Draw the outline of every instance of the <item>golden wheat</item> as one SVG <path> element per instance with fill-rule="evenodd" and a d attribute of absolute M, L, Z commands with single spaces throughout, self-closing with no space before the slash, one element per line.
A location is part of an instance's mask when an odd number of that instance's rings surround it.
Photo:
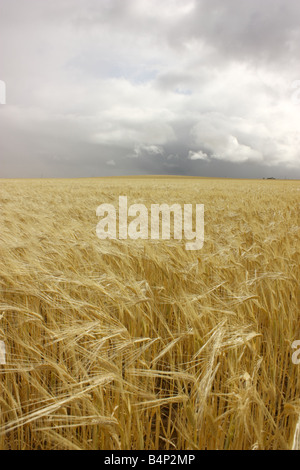
<path fill-rule="evenodd" d="M 298 445 L 300 402 L 300 368 L 292 362 L 292 343 L 300 338 L 299 309 L 300 249 L 299 181 L 253 181 L 192 178 L 136 178 L 63 180 L 2 180 L 0 192 L 0 339 L 6 344 L 6 365 L 0 365 L 0 449 L 181 449 L 290 449 Z M 118 195 L 127 195 L 129 203 L 196 203 L 205 205 L 205 244 L 201 251 L 185 251 L 184 241 L 137 241 L 99 240 L 96 236 L 96 207 L 105 202 L 118 205 Z"/>

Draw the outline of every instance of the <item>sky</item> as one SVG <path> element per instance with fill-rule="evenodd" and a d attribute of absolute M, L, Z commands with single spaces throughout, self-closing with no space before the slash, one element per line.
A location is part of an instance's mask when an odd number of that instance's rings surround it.
<path fill-rule="evenodd" d="M 249 178 L 300 178 L 300 0 L 14 0 L 13 0 L 0 0 L 0 80 L 6 84 L 6 104 L 0 104 L 0 178 L 39 177 L 81 177 L 150 174 L 163 174 Z"/>

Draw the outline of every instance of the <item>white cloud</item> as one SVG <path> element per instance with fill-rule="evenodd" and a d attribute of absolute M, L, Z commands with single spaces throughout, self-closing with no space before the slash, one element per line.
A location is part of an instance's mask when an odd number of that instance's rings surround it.
<path fill-rule="evenodd" d="M 189 158 L 191 160 L 208 160 L 208 155 L 200 150 L 196 152 L 193 151 L 189 151 L 188 159 Z"/>
<path fill-rule="evenodd" d="M 146 154 L 147 155 L 164 155 L 164 151 L 163 147 L 155 145 L 150 145 L 136 144 L 134 147 L 133 153 L 128 156 L 135 157 L 139 157 Z"/>
<path fill-rule="evenodd" d="M 237 138 L 233 135 L 229 135 L 224 142 L 223 148 L 218 148 L 215 153 L 212 154 L 212 158 L 234 162 L 238 163 L 240 162 L 244 162 L 254 160 L 262 161 L 262 154 L 258 151 L 253 149 L 249 146 L 245 145 L 239 143 Z"/>

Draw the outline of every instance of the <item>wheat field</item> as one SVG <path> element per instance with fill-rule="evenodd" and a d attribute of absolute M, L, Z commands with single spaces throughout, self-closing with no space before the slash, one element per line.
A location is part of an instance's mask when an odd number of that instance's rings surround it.
<path fill-rule="evenodd" d="M 299 306 L 300 240 L 300 181 L 233 180 L 179 177 L 126 177 L 120 178 L 0 180 L 0 338 L 6 345 L 6 364 L 0 365 L 0 450 L 132 450 L 248 450 L 293 449 L 300 412 L 300 367 L 292 363 L 292 343 L 300 338 Z M 129 203 L 205 204 L 205 243 L 200 251 L 186 251 L 182 240 L 99 240 L 96 235 L 96 207 L 105 202 L 118 205 L 118 195 L 127 195 Z"/>

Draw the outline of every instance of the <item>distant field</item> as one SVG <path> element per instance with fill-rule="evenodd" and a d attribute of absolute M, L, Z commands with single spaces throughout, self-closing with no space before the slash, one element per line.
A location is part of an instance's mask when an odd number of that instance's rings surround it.
<path fill-rule="evenodd" d="M 300 338 L 300 181 L 233 180 L 175 177 L 16 180 L 0 180 L 0 339 L 6 344 L 6 365 L 0 365 L 0 449 L 181 449 L 290 449 L 293 445 L 295 430 L 300 414 L 300 367 L 292 363 L 292 343 Z M 205 205 L 205 241 L 201 251 L 185 251 L 183 241 L 99 240 L 96 235 L 96 208 L 103 203 L 118 204 L 118 195 L 127 195 L 129 204 L 196 203 Z"/>

